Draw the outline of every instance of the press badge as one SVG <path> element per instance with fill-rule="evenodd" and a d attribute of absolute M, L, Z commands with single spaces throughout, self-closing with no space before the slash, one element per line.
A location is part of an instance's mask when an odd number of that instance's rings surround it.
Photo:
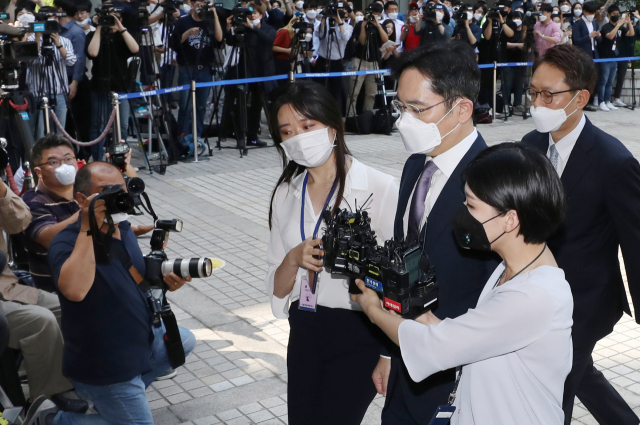
<path fill-rule="evenodd" d="M 314 312 L 316 312 L 317 299 L 319 282 L 320 281 L 316 282 L 316 287 L 315 293 L 312 292 L 309 284 L 308 277 L 305 275 L 301 277 L 300 295 L 299 304 L 299 309 Z"/>
<path fill-rule="evenodd" d="M 456 409 L 456 407 L 451 405 L 439 405 L 434 415 L 428 425 L 448 425 L 452 416 Z"/>

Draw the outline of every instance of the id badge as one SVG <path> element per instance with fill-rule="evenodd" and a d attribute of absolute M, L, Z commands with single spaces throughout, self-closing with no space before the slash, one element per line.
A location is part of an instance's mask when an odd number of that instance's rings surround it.
<path fill-rule="evenodd" d="M 448 425 L 452 416 L 456 409 L 456 406 L 446 405 L 439 405 L 434 415 L 428 425 Z"/>
<path fill-rule="evenodd" d="M 316 312 L 317 298 L 318 293 L 319 279 L 316 283 L 315 293 L 312 292 L 310 286 L 307 275 L 301 277 L 301 281 L 299 305 L 299 309 L 307 311 Z"/>

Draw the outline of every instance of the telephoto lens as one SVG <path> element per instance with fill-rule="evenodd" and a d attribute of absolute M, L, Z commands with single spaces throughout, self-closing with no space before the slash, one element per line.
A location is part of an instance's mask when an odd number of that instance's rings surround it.
<path fill-rule="evenodd" d="M 163 274 L 172 272 L 182 278 L 190 277 L 195 278 L 200 278 L 209 277 L 212 273 L 212 264 L 209 258 L 193 258 L 189 259 L 179 259 L 163 261 L 161 270 Z"/>
<path fill-rule="evenodd" d="M 136 196 L 142 194 L 145 190 L 145 184 L 143 180 L 141 178 L 137 177 L 132 177 L 127 179 L 126 183 L 128 192 L 132 195 Z"/>
<path fill-rule="evenodd" d="M 103 188 L 100 198 L 104 200 L 107 214 L 125 213 L 130 214 L 134 208 L 134 200 L 131 194 L 126 192 L 118 185 L 108 185 Z"/>

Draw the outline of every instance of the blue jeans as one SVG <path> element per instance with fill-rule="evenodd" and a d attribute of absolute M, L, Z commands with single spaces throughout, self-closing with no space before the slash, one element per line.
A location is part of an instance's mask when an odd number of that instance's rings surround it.
<path fill-rule="evenodd" d="M 107 93 L 92 90 L 91 95 L 91 119 L 89 135 L 91 141 L 97 139 L 104 130 L 108 123 L 112 110 L 112 104 Z M 122 138 L 126 140 L 130 115 L 130 106 L 128 100 L 121 100 L 119 105 L 120 127 Z M 91 154 L 94 161 L 102 161 L 104 154 L 104 146 L 105 142 L 103 138 L 101 142 L 91 146 Z"/>
<path fill-rule="evenodd" d="M 67 107 L 64 95 L 62 94 L 56 94 L 56 107 L 51 108 L 56 115 L 62 127 L 64 128 L 66 123 Z M 34 133 L 36 141 L 45 135 L 45 128 L 44 109 L 38 108 L 37 118 L 32 121 L 36 127 Z M 59 133 L 57 127 L 53 121 L 50 113 L 50 131 L 53 133 Z"/>
<path fill-rule="evenodd" d="M 597 87 L 598 101 L 599 103 L 606 102 L 610 102 L 611 98 L 612 88 L 614 80 L 616 76 L 618 66 L 616 62 L 606 62 L 602 63 L 599 63 L 599 77 Z"/>
<path fill-rule="evenodd" d="M 150 360 L 152 371 L 144 375 L 135 377 L 131 381 L 102 386 L 84 384 L 73 380 L 69 380 L 77 392 L 83 399 L 92 401 L 99 413 L 95 415 L 88 415 L 65 412 L 59 412 L 53 421 L 53 425 L 153 425 L 153 420 L 145 389 L 159 376 L 171 368 L 167 355 L 163 337 L 165 332 L 163 324 L 160 328 L 153 328 L 154 338 L 152 355 Z M 195 336 L 187 329 L 179 327 L 181 338 L 186 356 L 193 351 L 195 344 Z"/>
<path fill-rule="evenodd" d="M 192 103 L 190 90 L 180 91 L 179 102 L 178 128 L 181 133 L 188 134 L 192 134 Z M 204 82 L 212 82 L 212 77 L 210 67 L 206 66 L 201 69 L 194 67 L 179 67 L 178 85 L 189 85 L 194 79 L 197 83 Z M 196 119 L 197 137 L 200 137 L 203 128 L 203 124 L 209 92 L 209 88 L 200 88 L 196 90 Z"/>

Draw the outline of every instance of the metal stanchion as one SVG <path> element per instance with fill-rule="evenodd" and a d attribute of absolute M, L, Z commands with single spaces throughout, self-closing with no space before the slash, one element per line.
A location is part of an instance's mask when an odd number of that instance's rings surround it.
<path fill-rule="evenodd" d="M 497 63 L 498 62 L 494 61 L 493 76 L 493 100 L 492 117 L 492 121 L 495 121 L 496 117 L 497 99 Z"/>
<path fill-rule="evenodd" d="M 115 129 L 116 139 L 113 143 L 119 143 L 121 139 L 122 135 L 121 134 L 121 126 L 119 110 L 119 106 L 120 102 L 119 101 L 118 94 L 114 92 L 112 92 L 112 105 L 116 112 L 115 117 Z"/>
<path fill-rule="evenodd" d="M 50 132 L 49 110 L 48 98 L 47 97 L 43 97 L 42 99 L 44 112 L 45 126 L 45 134 L 49 134 Z"/>
<path fill-rule="evenodd" d="M 191 80 L 192 107 L 192 131 L 194 150 L 194 158 L 193 162 L 198 162 L 198 145 L 197 134 L 196 111 L 196 82 Z"/>

